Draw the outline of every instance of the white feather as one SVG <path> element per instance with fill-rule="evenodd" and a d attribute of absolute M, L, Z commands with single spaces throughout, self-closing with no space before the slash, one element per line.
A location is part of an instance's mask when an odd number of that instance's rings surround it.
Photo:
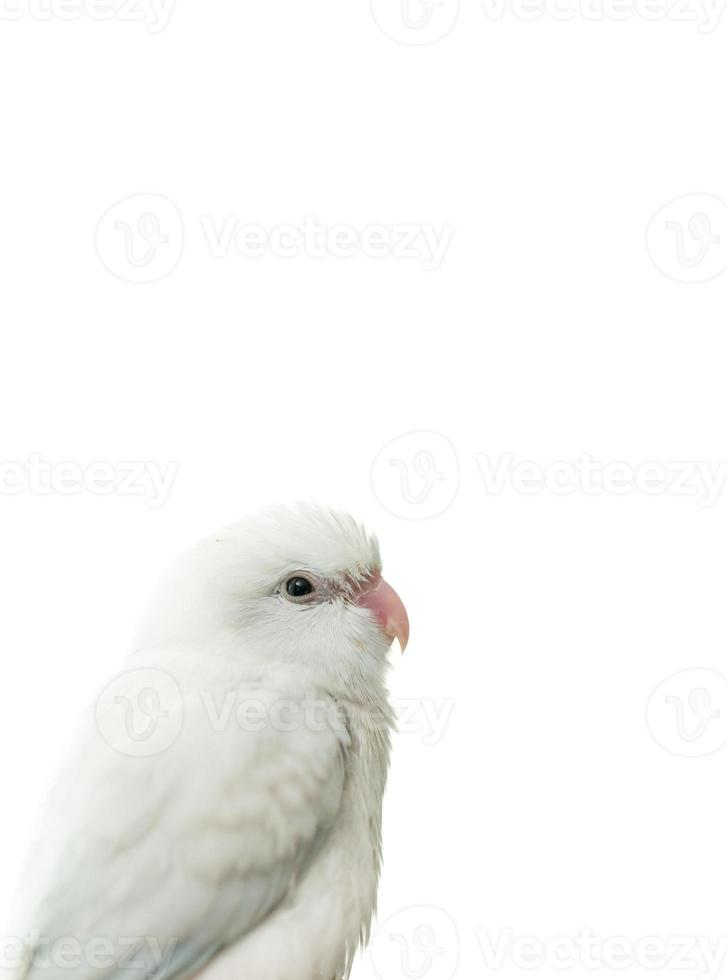
<path fill-rule="evenodd" d="M 50 798 L 44 832 L 31 858 L 21 894 L 18 936 L 31 936 L 26 955 L 39 957 L 15 973 L 26 980 L 109 980 L 150 978 L 161 961 L 161 975 L 175 980 L 200 975 L 206 980 L 331 980 L 348 975 L 354 950 L 367 933 L 374 908 L 380 860 L 381 803 L 387 771 L 391 718 L 385 687 L 387 641 L 369 612 L 339 597 L 303 608 L 285 600 L 278 587 L 293 570 L 306 569 L 344 588 L 381 567 L 377 544 L 348 516 L 310 507 L 294 510 L 278 509 L 234 526 L 195 547 L 172 567 L 143 620 L 135 647 L 113 689 L 115 697 L 134 697 L 134 670 L 154 670 L 168 679 L 175 716 L 165 720 L 180 731 L 172 745 L 154 756 L 119 753 L 113 725 L 122 725 L 122 715 L 108 707 L 89 721 Z M 135 966 L 89 962 L 88 951 L 104 939 L 113 943 L 117 960 L 121 944 L 140 940 Z M 42 965 L 43 949 L 56 951 L 62 937 L 79 943 L 84 960 L 78 969 Z M 254 705 L 253 721 L 234 712 L 242 705 Z"/>

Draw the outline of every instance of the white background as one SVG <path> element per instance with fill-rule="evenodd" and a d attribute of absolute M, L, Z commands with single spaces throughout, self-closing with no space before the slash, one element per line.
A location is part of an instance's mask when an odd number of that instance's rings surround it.
<path fill-rule="evenodd" d="M 385 811 L 385 858 L 378 931 L 353 976 L 471 980 L 488 972 L 477 933 L 575 940 L 581 928 L 600 938 L 718 940 L 725 932 L 725 577 L 725 494 L 702 493 L 697 462 L 724 476 L 726 216 L 725 31 L 709 8 L 620 0 L 598 12 L 594 0 L 441 3 L 239 2 L 179 0 L 162 24 L 147 0 L 130 9 L 20 6 L 5 0 L 0 8 L 2 355 L 2 581 L 0 731 L 3 761 L 0 909 L 6 913 L 31 817 L 79 709 L 124 654 L 137 614 L 163 564 L 197 538 L 269 501 L 312 499 L 348 508 L 379 533 L 388 577 L 408 605 L 413 630 L 407 655 L 393 657 L 392 692 L 415 713 L 397 739 Z M 316 258 L 299 242 L 285 257 L 273 243 L 257 258 L 209 244 L 209 222 L 276 229 L 302 228 L 306 217 L 326 229 L 343 224 L 355 241 L 348 256 L 329 238 Z M 178 467 L 169 496 L 72 488 L 96 461 Z M 511 950 L 496 972 L 503 977 L 581 975 L 582 966 L 551 961 L 529 971 Z M 450 235 L 441 263 L 426 269 L 425 228 Z M 708 975 L 696 959 L 690 972 L 631 963 L 626 976 Z M 21 470 L 34 452 L 55 474 L 49 491 Z M 412 256 L 394 245 L 403 225 L 416 235 Z M 590 974 L 616 976 L 603 952 Z M 73 463 L 65 493 L 56 468 Z M 443 711 L 444 731 L 433 732 L 429 716 Z M 678 489 L 673 465 L 693 481 Z M 379 254 L 366 236 L 379 225 Z"/>

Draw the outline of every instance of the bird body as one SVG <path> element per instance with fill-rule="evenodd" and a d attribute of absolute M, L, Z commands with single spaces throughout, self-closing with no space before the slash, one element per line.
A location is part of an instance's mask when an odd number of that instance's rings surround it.
<path fill-rule="evenodd" d="M 23 880 L 18 931 L 26 943 L 24 961 L 12 975 L 20 980 L 148 980 L 159 976 L 175 980 L 336 980 L 348 976 L 354 951 L 366 937 L 375 906 L 381 855 L 381 813 L 392 720 L 385 687 L 386 653 L 395 633 L 404 645 L 409 628 L 401 602 L 381 578 L 377 543 L 347 517 L 313 507 L 292 511 L 280 509 L 236 525 L 193 549 L 171 569 L 142 623 L 132 654 L 99 698 L 50 796 L 44 828 Z"/>

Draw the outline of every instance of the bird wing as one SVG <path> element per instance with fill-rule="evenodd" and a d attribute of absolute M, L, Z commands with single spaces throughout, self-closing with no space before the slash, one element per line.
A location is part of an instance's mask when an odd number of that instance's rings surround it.
<path fill-rule="evenodd" d="M 285 896 L 323 844 L 340 808 L 348 737 L 336 713 L 318 712 L 315 724 L 290 722 L 292 701 L 288 704 L 287 723 L 276 693 L 253 687 L 236 693 L 234 709 L 197 696 L 184 698 L 178 706 L 184 720 L 175 743 L 151 757 L 122 754 L 102 736 L 98 724 L 90 725 L 50 801 L 44 836 L 37 848 L 27 877 L 25 922 L 26 954 L 31 960 L 16 973 L 18 980 L 114 980 L 143 980 L 156 974 L 172 980 L 190 977 L 221 950 L 259 924 Z"/>

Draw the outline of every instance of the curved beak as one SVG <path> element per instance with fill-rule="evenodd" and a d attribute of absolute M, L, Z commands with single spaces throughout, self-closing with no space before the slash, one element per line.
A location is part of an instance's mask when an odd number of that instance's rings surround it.
<path fill-rule="evenodd" d="M 356 597 L 356 605 L 370 610 L 386 636 L 393 640 L 397 638 L 402 654 L 407 646 L 409 635 L 409 620 L 404 604 L 396 592 L 378 573 L 366 583 Z"/>

